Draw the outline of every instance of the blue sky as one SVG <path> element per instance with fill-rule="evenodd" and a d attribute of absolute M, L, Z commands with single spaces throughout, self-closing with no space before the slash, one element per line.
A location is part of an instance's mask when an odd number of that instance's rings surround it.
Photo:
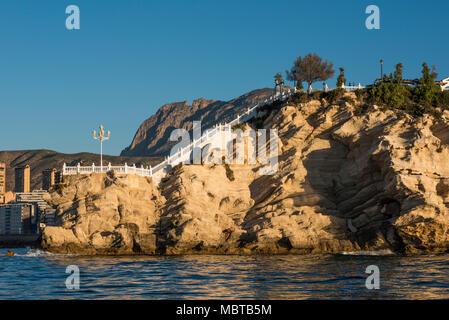
<path fill-rule="evenodd" d="M 105 154 L 118 155 L 131 141 L 139 125 L 165 103 L 200 98 L 228 100 L 255 89 L 272 86 L 274 73 L 290 68 L 296 56 L 314 52 L 345 68 L 348 81 L 368 84 L 379 75 L 379 59 L 385 59 L 384 70 L 389 73 L 399 61 L 403 62 L 405 77 L 419 77 L 423 60 L 436 66 L 441 78 L 449 76 L 449 47 L 448 38 L 449 2 L 441 0 L 425 1 L 357 0 L 333 1 L 197 0 L 126 0 L 44 0 L 0 0 L 0 150 L 37 149 L 44 148 L 69 153 L 85 151 L 98 152 L 98 143 L 91 138 L 91 131 L 101 123 L 111 132 L 111 140 L 104 144 Z M 65 8 L 72 3 L 80 7 L 82 29 L 69 31 L 65 27 Z M 372 3 L 379 6 L 381 14 L 381 30 L 365 29 L 365 8 Z"/>

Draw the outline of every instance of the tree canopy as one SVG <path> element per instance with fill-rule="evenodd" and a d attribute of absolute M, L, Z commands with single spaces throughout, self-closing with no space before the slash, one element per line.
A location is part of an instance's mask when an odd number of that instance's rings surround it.
<path fill-rule="evenodd" d="M 397 83 L 402 83 L 403 77 L 403 65 L 402 63 L 398 63 L 395 68 L 396 68 L 395 72 L 394 73 L 394 78 Z"/>
<path fill-rule="evenodd" d="M 340 67 L 340 69 L 339 67 L 340 73 L 337 79 L 337 85 L 336 83 L 337 88 L 339 88 L 346 84 L 346 80 L 344 72 L 344 68 Z"/>
<path fill-rule="evenodd" d="M 439 112 L 436 108 L 443 110 L 449 109 L 449 91 L 443 91 L 435 82 L 438 75 L 434 65 L 431 70 L 425 61 L 422 65 L 422 75 L 416 86 L 403 85 L 403 67 L 402 63 L 398 63 L 394 73 L 389 76 L 384 75 L 383 82 L 377 84 L 368 89 L 368 97 L 371 102 L 390 108 L 403 110 L 415 116 L 422 116 L 425 112 L 439 116 Z"/>
<path fill-rule="evenodd" d="M 281 72 L 278 72 L 274 77 L 276 83 L 282 83 L 283 81 L 283 77 Z"/>
<path fill-rule="evenodd" d="M 310 53 L 303 57 L 299 56 L 294 62 L 294 64 L 290 71 L 287 71 L 287 79 L 293 81 L 304 81 L 308 84 L 309 90 L 313 82 L 320 81 L 326 81 L 334 75 L 333 64 L 332 62 L 325 61 L 319 56 L 315 53 Z"/>

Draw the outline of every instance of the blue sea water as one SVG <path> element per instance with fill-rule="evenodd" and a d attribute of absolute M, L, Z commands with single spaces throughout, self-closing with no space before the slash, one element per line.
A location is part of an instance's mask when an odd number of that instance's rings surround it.
<path fill-rule="evenodd" d="M 49 254 L 35 249 L 13 249 L 17 255 L 10 257 L 5 256 L 7 249 L 0 249 L 0 299 L 449 299 L 449 255 L 403 256 L 392 255 L 385 252 L 349 254 L 294 255 L 266 256 L 224 256 L 208 255 L 167 257 L 163 256 L 97 257 Z M 380 290 L 368 290 L 364 284 L 368 275 L 365 271 L 368 265 L 377 265 L 380 270 Z M 80 272 L 80 290 L 66 289 L 66 267 L 70 265 L 78 265 Z"/>

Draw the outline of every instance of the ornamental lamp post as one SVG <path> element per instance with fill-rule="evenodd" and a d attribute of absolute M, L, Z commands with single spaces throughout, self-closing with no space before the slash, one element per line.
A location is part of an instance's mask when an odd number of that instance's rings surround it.
<path fill-rule="evenodd" d="M 104 130 L 104 129 L 102 125 L 100 125 L 100 130 L 97 137 L 97 134 L 95 130 L 93 132 L 93 138 L 100 141 L 100 162 L 101 172 L 103 172 L 102 152 L 102 143 L 110 138 L 110 131 L 107 131 L 106 136 Z"/>
<path fill-rule="evenodd" d="M 380 78 L 382 83 L 383 81 L 383 66 L 384 60 L 382 59 L 380 60 L 381 68 L 381 77 Z"/>

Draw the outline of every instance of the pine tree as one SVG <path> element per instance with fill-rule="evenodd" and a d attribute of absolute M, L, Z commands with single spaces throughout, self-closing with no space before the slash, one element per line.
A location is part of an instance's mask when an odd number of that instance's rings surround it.
<path fill-rule="evenodd" d="M 294 65 L 290 71 L 287 71 L 287 76 L 289 80 L 300 81 L 304 81 L 308 84 L 308 88 L 310 88 L 312 84 L 317 81 L 326 81 L 334 75 L 333 64 L 332 62 L 324 61 L 321 57 L 316 54 L 310 53 L 303 58 L 300 56 L 294 61 Z"/>
<path fill-rule="evenodd" d="M 403 65 L 402 63 L 398 63 L 396 66 L 396 69 L 394 73 L 394 77 L 396 82 L 397 83 L 401 84 L 403 79 Z"/>
<path fill-rule="evenodd" d="M 435 80 L 438 75 L 436 72 L 436 67 L 432 65 L 432 71 L 425 62 L 422 65 L 423 69 L 422 70 L 422 76 L 419 80 L 419 84 L 416 90 L 416 96 L 417 100 L 421 105 L 426 106 L 433 106 L 437 104 L 437 99 L 441 92 L 441 90 L 439 86 L 435 84 Z"/>

